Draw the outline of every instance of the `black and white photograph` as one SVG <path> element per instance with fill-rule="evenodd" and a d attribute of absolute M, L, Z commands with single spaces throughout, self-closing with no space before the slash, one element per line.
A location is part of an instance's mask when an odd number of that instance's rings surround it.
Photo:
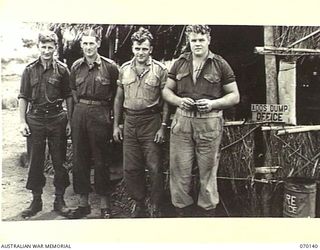
<path fill-rule="evenodd" d="M 319 131 L 320 57 L 319 52 L 320 26 L 170 25 L 135 25 L 22 22 L 15 26 L 11 36 L 3 38 L 9 48 L 2 58 L 3 159 L 2 170 L 2 221 L 31 220 L 142 218 L 214 217 L 317 217 L 317 184 L 319 176 Z"/>
<path fill-rule="evenodd" d="M 295 222 L 307 221 L 314 225 L 320 216 L 320 103 L 320 26 L 301 22 L 285 24 L 242 22 L 216 22 L 209 18 L 204 23 L 202 17 L 198 23 L 185 18 L 178 22 L 143 22 L 133 18 L 128 21 L 88 21 L 84 18 L 75 21 L 51 20 L 33 20 L 9 21 L 2 25 L 1 46 L 1 114 L 2 120 L 1 223 L 9 227 L 37 223 L 50 226 L 62 223 L 68 228 L 78 224 L 77 230 L 96 223 L 110 230 L 112 225 L 132 226 L 141 222 L 139 229 L 152 225 L 150 233 L 162 223 L 172 225 L 164 234 L 172 232 L 174 223 L 190 226 L 203 223 L 222 225 L 235 222 L 235 228 L 241 228 L 253 220 L 264 223 Z M 319 242 L 301 241 L 300 248 L 316 248 Z M 38 246 L 37 248 L 72 248 L 67 244 Z M 133 239 L 133 235 L 123 233 L 123 238 Z M 6 245 L 0 248 L 24 248 Z M 209 226 L 204 229 L 210 236 Z M 267 233 L 265 227 L 260 234 Z"/>

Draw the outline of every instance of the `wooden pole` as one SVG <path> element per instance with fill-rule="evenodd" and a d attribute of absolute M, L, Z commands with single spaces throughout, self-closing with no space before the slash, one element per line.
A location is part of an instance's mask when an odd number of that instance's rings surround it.
<path fill-rule="evenodd" d="M 277 104 L 278 102 L 277 72 L 276 61 L 276 55 L 271 55 L 265 54 L 265 64 L 266 86 L 266 104 Z M 271 216 L 271 208 L 272 186 L 269 184 L 262 184 L 262 189 L 258 188 L 261 199 L 261 206 L 262 216 L 266 217 Z M 272 157 L 268 142 L 271 140 L 271 135 L 272 131 L 268 131 L 263 133 L 264 159 L 264 167 L 272 167 Z M 264 26 L 264 40 L 265 46 L 274 47 L 274 31 L 272 26 Z M 259 178 L 272 179 L 272 174 L 270 173 L 260 175 Z"/>
<path fill-rule="evenodd" d="M 300 43 L 305 40 L 306 40 L 315 35 L 319 33 L 320 31 L 320 29 L 317 30 L 306 36 L 293 43 L 289 45 L 288 44 L 288 48 L 290 48 Z"/>
<path fill-rule="evenodd" d="M 265 55 L 265 64 L 266 86 L 266 103 L 269 104 L 277 104 L 278 102 L 277 81 L 278 75 L 277 77 L 276 56 L 274 55 Z M 264 29 L 264 40 L 265 46 L 275 47 L 274 46 L 274 40 L 273 27 L 271 26 L 265 26 Z M 265 142 L 265 157 L 264 166 L 272 166 L 272 159 L 270 150 L 268 146 L 267 142 Z M 265 137 L 268 141 L 270 138 L 270 133 L 267 132 L 267 133 Z"/>
<path fill-rule="evenodd" d="M 258 46 L 254 48 L 254 53 L 265 55 L 283 55 L 281 56 L 289 55 L 293 56 L 308 55 L 316 55 L 320 54 L 320 50 L 319 49 L 299 48 L 295 48 L 277 47 L 273 47 L 275 46 L 269 47 L 267 46 L 261 47 Z"/>
<path fill-rule="evenodd" d="M 277 73 L 276 60 L 276 56 L 274 55 L 265 55 L 265 63 L 266 85 L 266 98 L 267 104 L 276 104 L 278 100 L 277 96 Z M 275 47 L 274 46 L 274 40 L 273 27 L 271 26 L 265 26 L 264 29 L 264 40 L 265 46 Z"/>

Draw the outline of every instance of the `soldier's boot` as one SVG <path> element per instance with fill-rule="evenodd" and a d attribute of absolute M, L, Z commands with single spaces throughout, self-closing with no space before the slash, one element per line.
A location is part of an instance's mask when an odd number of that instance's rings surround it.
<path fill-rule="evenodd" d="M 159 206 L 160 205 L 152 204 L 150 208 L 150 218 L 160 218 L 162 214 L 161 215 L 161 210 Z"/>
<path fill-rule="evenodd" d="M 56 195 L 56 197 L 53 204 L 54 211 L 55 211 L 61 215 L 66 217 L 69 214 L 70 210 L 66 205 L 65 201 L 64 200 L 63 195 Z"/>
<path fill-rule="evenodd" d="M 145 218 L 146 216 L 146 207 L 144 201 L 136 201 L 132 210 L 131 214 L 131 218 Z"/>
<path fill-rule="evenodd" d="M 34 197 L 29 207 L 22 211 L 21 216 L 24 218 L 30 217 L 35 215 L 40 211 L 42 210 L 43 205 L 42 201 L 41 196 L 37 196 L 39 197 Z"/>
<path fill-rule="evenodd" d="M 176 207 L 175 209 L 176 213 L 176 216 L 179 217 L 190 217 L 192 214 L 192 210 L 193 206 L 191 205 L 189 205 L 189 206 L 181 208 Z"/>
<path fill-rule="evenodd" d="M 105 195 L 101 195 L 100 198 L 100 218 L 104 219 L 108 219 L 111 218 L 111 198 L 109 194 Z"/>
<path fill-rule="evenodd" d="M 176 217 L 181 218 L 182 217 L 186 217 L 187 215 L 186 216 L 186 212 L 185 208 L 177 208 L 176 206 L 175 211 L 176 213 Z"/>
<path fill-rule="evenodd" d="M 78 207 L 74 209 L 70 210 L 70 211 L 67 216 L 70 219 L 80 219 L 91 213 L 91 207 L 88 201 L 89 201 L 89 194 L 80 194 L 80 203 Z"/>
<path fill-rule="evenodd" d="M 208 210 L 202 209 L 202 217 L 215 217 L 215 209 L 210 209 Z"/>

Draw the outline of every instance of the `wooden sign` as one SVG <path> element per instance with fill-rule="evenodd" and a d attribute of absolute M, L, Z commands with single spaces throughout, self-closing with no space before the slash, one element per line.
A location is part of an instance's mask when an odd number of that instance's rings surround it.
<path fill-rule="evenodd" d="M 285 104 L 251 104 L 252 118 L 253 121 L 260 122 L 284 123 L 288 123 L 289 119 L 289 114 L 290 108 L 289 110 L 289 105 Z"/>

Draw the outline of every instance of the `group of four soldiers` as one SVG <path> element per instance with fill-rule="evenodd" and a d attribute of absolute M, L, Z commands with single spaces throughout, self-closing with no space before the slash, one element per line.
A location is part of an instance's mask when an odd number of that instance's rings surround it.
<path fill-rule="evenodd" d="M 22 217 L 30 217 L 42 210 L 42 190 L 45 184 L 44 168 L 46 141 L 53 162 L 55 194 L 54 210 L 69 218 L 82 218 L 91 213 L 89 194 L 92 190 L 90 178 L 92 166 L 94 170 L 94 190 L 100 197 L 101 218 L 111 218 L 110 187 L 110 175 L 107 160 L 108 141 L 112 140 L 123 143 L 123 166 L 126 191 L 135 202 L 131 217 L 146 217 L 146 200 L 147 192 L 145 171 L 147 167 L 150 180 L 150 217 L 161 217 L 160 205 L 163 192 L 162 154 L 161 145 L 165 139 L 165 133 L 169 120 L 169 104 L 177 107 L 171 126 L 170 145 L 170 190 L 172 203 L 176 209 L 178 216 L 188 216 L 189 209 L 194 203 L 191 193 L 192 170 L 195 165 L 199 168 L 199 180 L 200 186 L 197 203 L 204 216 L 212 216 L 219 201 L 216 177 L 219 159 L 219 147 L 222 135 L 223 123 L 222 110 L 239 103 L 239 94 L 233 71 L 225 60 L 209 50 L 210 38 L 210 28 L 205 25 L 188 25 L 185 32 L 191 52 L 183 53 L 174 63 L 169 73 L 164 65 L 151 57 L 153 36 L 148 30 L 142 27 L 131 36 L 133 59 L 123 64 L 119 69 L 113 61 L 98 54 L 101 38 L 93 29 L 88 29 L 83 32 L 80 43 L 84 56 L 73 63 L 70 74 L 68 68 L 54 57 L 57 44 L 57 36 L 52 32 L 43 32 L 39 34 L 38 46 L 40 53 L 39 59 L 28 65 L 22 74 L 19 102 L 22 134 L 27 137 L 30 158 L 27 188 L 32 190 L 33 199 L 29 207 L 22 212 Z M 72 171 L 74 192 L 80 195 L 77 209 L 69 209 L 64 202 L 64 193 L 69 184 L 69 177 L 64 165 L 66 150 L 66 138 L 71 134 L 72 139 L 73 155 L 73 164 Z M 67 112 L 63 110 L 62 103 L 66 100 Z M 120 127 L 124 115 L 123 129 Z"/>

